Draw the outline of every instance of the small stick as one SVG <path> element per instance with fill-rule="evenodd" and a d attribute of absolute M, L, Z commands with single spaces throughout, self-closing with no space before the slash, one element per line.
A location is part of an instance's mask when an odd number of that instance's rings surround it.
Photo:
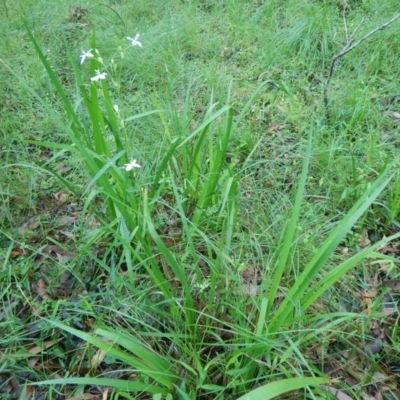
<path fill-rule="evenodd" d="M 346 32 L 347 42 L 340 52 L 333 56 L 331 60 L 330 70 L 328 76 L 326 83 L 324 87 L 324 102 L 326 114 L 326 118 L 328 122 L 330 121 L 329 110 L 328 91 L 328 87 L 332 78 L 336 61 L 343 56 L 353 50 L 357 47 L 364 41 L 377 32 L 383 30 L 398 19 L 400 18 L 400 12 L 391 19 L 385 23 L 374 29 L 368 33 L 355 43 L 353 44 L 354 40 L 353 36 L 360 27 L 364 20 L 364 18 L 361 22 L 350 37 L 348 37 L 347 26 L 345 22 L 345 28 Z"/>

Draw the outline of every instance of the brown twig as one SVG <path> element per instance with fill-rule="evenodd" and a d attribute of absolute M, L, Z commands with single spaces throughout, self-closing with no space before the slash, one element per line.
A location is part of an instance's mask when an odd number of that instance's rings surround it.
<path fill-rule="evenodd" d="M 356 48 L 364 41 L 377 32 L 383 30 L 398 19 L 400 18 L 400 12 L 391 19 L 385 23 L 374 29 L 368 33 L 355 43 L 353 44 L 354 40 L 353 36 L 360 27 L 364 20 L 364 18 L 358 26 L 354 31 L 351 36 L 348 36 L 346 23 L 345 22 L 346 38 L 347 42 L 340 52 L 336 54 L 332 57 L 331 62 L 330 68 L 327 80 L 324 87 L 324 102 L 327 122 L 329 123 L 330 119 L 329 114 L 328 87 L 331 81 L 334 71 L 335 65 L 337 60 Z"/>

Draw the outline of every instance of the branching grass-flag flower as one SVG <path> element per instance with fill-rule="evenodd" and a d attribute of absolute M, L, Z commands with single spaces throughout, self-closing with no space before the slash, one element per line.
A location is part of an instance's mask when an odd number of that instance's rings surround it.
<path fill-rule="evenodd" d="M 87 58 L 92 58 L 95 56 L 92 53 L 92 49 L 89 49 L 87 52 L 83 51 L 82 52 L 80 56 L 80 65 L 82 65 Z"/>
<path fill-rule="evenodd" d="M 126 164 L 125 165 L 125 169 L 126 171 L 130 171 L 135 168 L 138 168 L 142 167 L 138 164 L 136 159 L 133 159 L 130 163 Z"/>
<path fill-rule="evenodd" d="M 139 40 L 139 36 L 141 35 L 137 34 L 136 34 L 134 38 L 128 37 L 125 38 L 130 41 L 132 46 L 137 46 L 142 47 L 142 45 L 140 41 Z"/>
<path fill-rule="evenodd" d="M 97 81 L 106 79 L 107 73 L 101 73 L 100 70 L 96 70 L 96 75 L 93 77 L 91 77 L 91 81 Z"/>

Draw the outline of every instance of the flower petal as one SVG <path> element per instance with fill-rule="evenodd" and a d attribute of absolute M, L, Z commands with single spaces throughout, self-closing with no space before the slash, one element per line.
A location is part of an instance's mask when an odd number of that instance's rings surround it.
<path fill-rule="evenodd" d="M 107 73 L 102 73 L 98 70 L 96 70 L 96 75 L 93 77 L 91 77 L 91 81 L 97 81 L 106 79 Z"/>
<path fill-rule="evenodd" d="M 135 159 L 130 162 L 131 163 L 125 164 L 125 169 L 126 171 L 130 171 L 134 168 L 141 168 L 141 165 L 138 164 L 136 159 Z"/>
<path fill-rule="evenodd" d="M 80 65 L 82 65 L 86 59 L 87 58 L 92 58 L 95 56 L 92 53 L 92 49 L 89 49 L 89 50 L 85 52 L 86 51 L 82 51 L 81 55 L 80 56 Z"/>
<path fill-rule="evenodd" d="M 127 36 L 126 39 L 130 41 L 132 46 L 137 46 L 142 47 L 142 43 L 139 40 L 139 36 L 141 35 L 137 34 L 136 34 L 134 38 L 130 37 Z"/>

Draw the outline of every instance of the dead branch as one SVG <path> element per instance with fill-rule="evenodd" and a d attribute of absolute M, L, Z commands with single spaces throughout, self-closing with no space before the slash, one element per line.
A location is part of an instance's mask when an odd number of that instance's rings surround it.
<path fill-rule="evenodd" d="M 346 38 L 347 42 L 340 52 L 336 54 L 332 57 L 328 77 L 324 87 L 324 102 L 327 122 L 331 121 L 330 120 L 329 113 L 328 88 L 330 83 L 334 72 L 335 65 L 337 60 L 356 48 L 364 41 L 377 32 L 383 30 L 398 19 L 400 18 L 400 12 L 391 19 L 385 23 L 374 29 L 368 33 L 355 43 L 353 45 L 354 39 L 354 35 L 360 27 L 364 20 L 364 18 L 362 21 L 354 31 L 351 36 L 348 36 L 346 22 L 345 24 Z"/>

